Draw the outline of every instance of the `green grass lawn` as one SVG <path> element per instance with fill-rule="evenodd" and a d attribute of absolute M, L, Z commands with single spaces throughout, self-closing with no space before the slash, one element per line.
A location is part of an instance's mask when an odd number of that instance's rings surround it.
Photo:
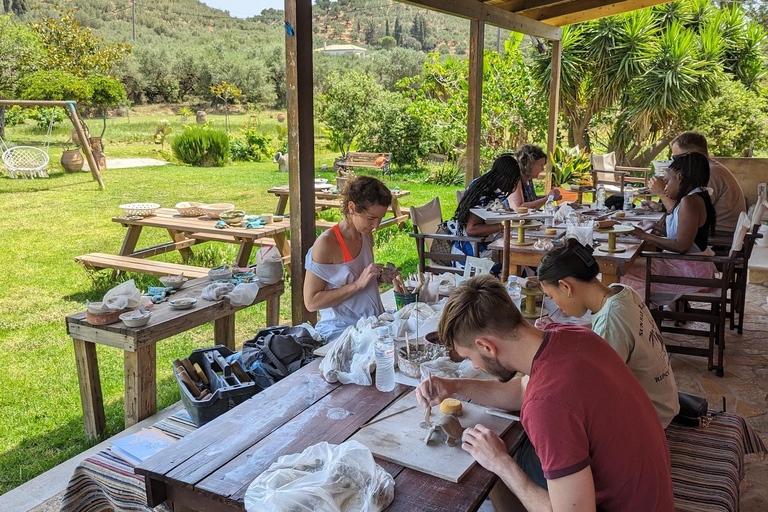
<path fill-rule="evenodd" d="M 223 168 L 196 168 L 174 165 L 102 171 L 106 191 L 101 191 L 89 173 L 64 174 L 57 161 L 71 128 L 63 125 L 56 128 L 51 149 L 51 178 L 27 180 L 0 177 L 4 221 L 0 224 L 0 282 L 3 290 L 0 300 L 0 495 L 88 448 L 92 444 L 85 440 L 73 347 L 65 329 L 64 316 L 84 309 L 86 299 L 97 300 L 113 285 L 107 272 L 91 274 L 73 261 L 76 256 L 92 252 L 118 253 L 126 230 L 110 218 L 121 213 L 120 203 L 152 201 L 170 208 L 179 201 L 230 202 L 250 213 L 273 212 L 278 198 L 265 193 L 270 186 L 287 184 L 289 176 L 277 172 L 276 163 L 233 163 Z M 172 360 L 213 342 L 212 324 L 163 340 L 157 347 L 158 408 L 162 409 L 180 399 L 172 371 Z M 163 157 L 151 139 L 159 116 L 110 120 L 106 138 L 107 157 Z M 107 423 L 105 436 L 110 437 L 124 428 L 122 351 L 101 345 L 97 348 Z M 421 205 L 439 194 L 446 216 L 455 210 L 455 188 L 426 184 L 427 172 L 395 173 L 385 183 L 412 191 L 402 202 L 403 206 Z M 415 242 L 408 236 L 394 226 L 376 233 L 376 261 L 398 263 L 406 273 L 416 268 Z M 195 264 L 209 266 L 233 261 L 237 251 L 234 245 L 210 243 L 195 247 Z M 264 304 L 237 313 L 236 338 L 239 344 L 253 336 L 264 323 Z M 8 138 L 19 144 L 41 144 L 45 136 L 28 125 L 8 128 Z M 167 235 L 157 230 L 145 230 L 139 242 L 141 247 L 167 241 Z M 334 153 L 326 149 L 318 149 L 316 165 L 332 164 Z M 282 298 L 281 318 L 290 323 L 290 292 Z M 149 276 L 135 276 L 140 288 L 159 283 Z M 157 257 L 167 261 L 182 262 L 178 252 Z M 230 116 L 230 126 L 239 126 L 245 116 Z M 98 134 L 99 120 L 90 120 L 91 131 Z M 215 125 L 223 127 L 223 116 L 211 116 Z M 177 117 L 172 120 L 176 133 L 182 129 Z M 323 212 L 325 219 L 339 218 L 337 213 Z M 317 172 L 318 176 L 333 178 L 333 172 Z M 270 117 L 265 115 L 265 133 L 269 132 Z"/>

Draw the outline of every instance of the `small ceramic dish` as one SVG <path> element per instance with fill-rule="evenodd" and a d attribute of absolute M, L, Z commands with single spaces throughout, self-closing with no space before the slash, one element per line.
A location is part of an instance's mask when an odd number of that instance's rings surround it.
<path fill-rule="evenodd" d="M 225 222 L 230 225 L 236 225 L 241 223 L 245 215 L 245 212 L 241 210 L 229 210 L 220 214 L 219 218 Z"/>
<path fill-rule="evenodd" d="M 202 206 L 205 206 L 204 203 L 196 202 L 181 202 L 177 204 L 176 203 L 175 207 L 179 214 L 186 217 L 197 217 L 201 216 L 205 213 L 202 209 Z"/>
<path fill-rule="evenodd" d="M 208 272 L 209 277 L 212 281 L 221 280 L 226 280 L 231 279 L 233 274 L 232 269 L 226 265 L 221 266 L 213 268 Z"/>
<path fill-rule="evenodd" d="M 128 204 L 123 204 L 119 206 L 124 211 L 127 216 L 133 216 L 144 217 L 152 215 L 154 211 L 161 207 L 156 203 L 130 203 Z"/>
<path fill-rule="evenodd" d="M 143 312 L 139 310 L 135 310 L 133 311 L 127 312 L 120 315 L 119 318 L 127 327 L 141 327 L 147 325 L 153 313 L 148 311 Z"/>
<path fill-rule="evenodd" d="M 256 278 L 254 273 L 252 272 L 247 272 L 245 273 L 240 273 L 234 274 L 234 279 L 236 279 L 238 283 L 249 283 L 253 282 Z"/>
<path fill-rule="evenodd" d="M 199 207 L 208 217 L 218 219 L 222 213 L 235 209 L 235 205 L 230 203 L 215 203 L 211 204 L 206 204 Z"/>
<path fill-rule="evenodd" d="M 181 276 L 168 276 L 160 277 L 159 279 L 166 287 L 170 287 L 176 290 L 180 289 L 189 279 L 183 275 Z"/>
<path fill-rule="evenodd" d="M 197 303 L 197 299 L 191 297 L 182 298 L 174 299 L 169 300 L 168 303 L 171 308 L 178 309 L 188 309 L 192 307 Z"/>

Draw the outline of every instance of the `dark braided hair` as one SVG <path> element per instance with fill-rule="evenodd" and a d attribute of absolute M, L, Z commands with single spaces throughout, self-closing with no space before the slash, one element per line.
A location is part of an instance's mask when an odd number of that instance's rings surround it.
<path fill-rule="evenodd" d="M 690 153 L 673 157 L 673 161 L 668 168 L 667 172 L 677 172 L 680 176 L 680 184 L 678 196 L 674 198 L 676 207 L 687 194 L 698 187 L 702 188 L 707 187 L 710 177 L 710 167 L 708 158 L 701 153 L 695 152 Z M 710 235 L 715 235 L 716 219 L 716 212 L 710 198 L 708 193 L 705 191 L 700 194 L 704 202 L 707 214 L 707 221 L 710 226 Z"/>
<path fill-rule="evenodd" d="M 453 218 L 463 227 L 467 224 L 471 208 L 478 206 L 483 197 L 494 196 L 500 192 L 505 195 L 509 195 L 517 187 L 520 180 L 520 168 L 517 161 L 512 153 L 505 153 L 498 157 L 494 162 L 490 170 L 472 182 L 458 206 Z"/>
<path fill-rule="evenodd" d="M 583 282 L 589 282 L 599 274 L 599 266 L 592 254 L 592 247 L 582 245 L 576 238 L 568 238 L 563 247 L 555 249 L 543 257 L 538 269 L 538 276 L 540 282 L 555 286 L 564 278 L 571 277 Z"/>

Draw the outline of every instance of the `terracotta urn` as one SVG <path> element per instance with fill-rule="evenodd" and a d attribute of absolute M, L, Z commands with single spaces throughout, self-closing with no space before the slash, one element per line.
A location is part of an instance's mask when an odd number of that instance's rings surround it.
<path fill-rule="evenodd" d="M 75 172 L 82 171 L 84 164 L 84 157 L 80 153 L 79 149 L 75 149 L 71 150 L 67 150 L 63 151 L 60 162 L 62 166 L 66 172 Z"/>
<path fill-rule="evenodd" d="M 82 144 L 78 135 L 77 129 L 73 127 L 71 131 L 71 139 L 72 143 L 76 145 L 78 147 L 82 147 Z M 85 136 L 89 138 L 89 132 L 87 128 L 88 127 L 83 126 L 83 128 L 85 132 Z"/>
<path fill-rule="evenodd" d="M 199 125 L 205 124 L 207 121 L 207 116 L 206 112 L 201 110 L 202 111 L 197 111 L 196 116 L 196 123 Z"/>
<path fill-rule="evenodd" d="M 285 114 L 281 113 L 278 113 L 277 116 L 277 121 L 282 123 L 283 122 L 284 122 L 286 117 Z"/>
<path fill-rule="evenodd" d="M 103 151 L 102 141 L 101 137 L 90 137 L 89 140 L 93 152 L 99 152 Z"/>
<path fill-rule="evenodd" d="M 94 150 L 93 153 L 94 158 L 100 170 L 102 170 L 106 169 L 106 159 L 105 155 L 102 151 L 98 150 Z"/>

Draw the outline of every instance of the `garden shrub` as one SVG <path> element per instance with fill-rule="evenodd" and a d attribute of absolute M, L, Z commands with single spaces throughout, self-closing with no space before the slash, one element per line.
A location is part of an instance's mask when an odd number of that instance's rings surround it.
<path fill-rule="evenodd" d="M 173 139 L 171 146 L 174 156 L 183 162 L 194 166 L 211 167 L 219 167 L 224 165 L 229 158 L 229 137 L 224 131 L 204 128 L 196 126 L 188 126 L 182 133 Z"/>
<path fill-rule="evenodd" d="M 39 130 L 47 131 L 48 127 L 51 122 L 51 116 L 53 110 L 53 124 L 55 125 L 65 120 L 66 116 L 64 112 L 61 108 L 55 107 L 46 108 L 44 107 L 37 107 L 28 111 L 28 118 L 34 120 Z"/>
<path fill-rule="evenodd" d="M 29 115 L 28 109 L 23 108 L 17 105 L 10 108 L 5 111 L 5 120 L 6 126 L 15 126 L 21 124 Z"/>
<path fill-rule="evenodd" d="M 259 162 L 271 159 L 273 154 L 272 145 L 274 139 L 272 136 L 259 134 L 255 128 L 243 128 L 237 136 L 233 137 L 230 141 L 230 151 L 232 159 L 236 161 L 242 161 Z"/>

